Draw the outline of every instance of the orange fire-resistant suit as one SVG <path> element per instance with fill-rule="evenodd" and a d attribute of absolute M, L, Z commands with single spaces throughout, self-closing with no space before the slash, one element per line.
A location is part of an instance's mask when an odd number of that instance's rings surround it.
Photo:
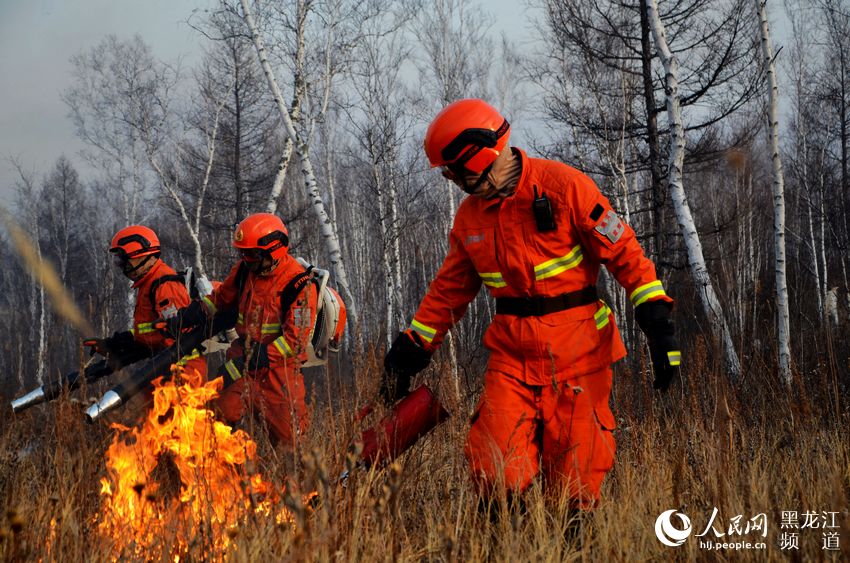
<path fill-rule="evenodd" d="M 190 304 L 190 297 L 184 283 L 175 279 L 161 279 L 167 276 L 177 277 L 176 272 L 161 259 L 157 259 L 155 263 L 145 275 L 134 283 L 132 287 L 137 293 L 132 330 L 134 340 L 146 346 L 156 353 L 172 345 L 174 341 L 171 337 L 153 327 L 153 323 L 158 319 L 171 317 L 180 309 Z M 207 371 L 206 360 L 197 351 L 181 359 L 178 363 L 186 369 L 192 369 L 198 371 L 202 377 L 206 378 Z"/>
<path fill-rule="evenodd" d="M 253 408 L 266 419 L 273 437 L 285 444 L 294 445 L 299 435 L 305 431 L 308 422 L 305 398 L 305 387 L 300 365 L 307 359 L 307 349 L 317 309 L 317 294 L 315 285 L 311 283 L 306 285 L 283 319 L 281 313 L 281 292 L 293 278 L 306 270 L 293 258 L 286 253 L 273 271 L 264 275 L 248 273 L 240 295 L 237 279 L 239 264 L 233 267 L 225 281 L 209 296 L 203 299 L 209 313 L 237 309 L 238 315 L 236 330 L 239 337 L 227 352 L 228 361 L 243 356 L 253 346 L 267 346 L 269 367 L 252 370 L 246 367 L 243 374 L 230 362 L 225 365 L 231 378 L 237 381 L 223 390 L 219 400 L 219 406 L 226 420 L 235 422 L 242 418 L 248 408 Z"/>
<path fill-rule="evenodd" d="M 483 486 L 503 482 L 508 488 L 525 488 L 539 471 L 539 457 L 548 482 L 567 487 L 576 504 L 586 508 L 595 505 L 604 476 L 614 464 L 615 443 L 612 432 L 616 424 L 608 403 L 612 380 L 611 363 L 625 356 L 625 350 L 616 327 L 612 311 L 602 300 L 539 316 L 496 315 L 483 340 L 491 353 L 482 397 L 473 417 L 465 452 L 475 476 Z M 483 283 L 494 297 L 552 297 L 594 286 L 602 263 L 628 292 L 634 305 L 657 299 L 672 301 L 665 293 L 652 264 L 644 255 L 631 228 L 621 221 L 590 178 L 563 163 L 528 157 L 518 149 L 523 171 L 514 194 L 505 198 L 466 197 L 458 210 L 450 236 L 450 250 L 407 331 L 417 333 L 431 352 L 438 347 L 448 330 L 460 319 Z M 558 229 L 540 233 L 531 208 L 536 191 L 550 200 Z"/>

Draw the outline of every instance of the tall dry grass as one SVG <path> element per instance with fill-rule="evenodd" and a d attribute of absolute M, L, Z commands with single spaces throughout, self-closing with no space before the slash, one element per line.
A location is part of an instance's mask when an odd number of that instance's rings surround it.
<path fill-rule="evenodd" d="M 452 561 L 483 560 L 503 561 L 794 560 L 849 560 L 850 552 L 850 449 L 848 403 L 830 369 L 802 377 L 790 391 L 763 374 L 750 373 L 742 388 L 732 388 L 704 366 L 711 365 L 703 351 L 692 352 L 685 383 L 663 397 L 652 394 L 645 379 L 628 373 L 617 374 L 613 407 L 619 424 L 617 463 L 604 484 L 602 504 L 590 514 L 573 514 L 565 498 L 552 498 L 539 482 L 523 495 L 524 509 L 511 508 L 504 496 L 482 501 L 471 486 L 462 452 L 473 398 L 455 398 L 453 388 L 437 370 L 430 375 L 454 416 L 390 467 L 354 469 L 344 485 L 336 477 L 354 462 L 346 448 L 359 430 L 352 415 L 377 386 L 377 360 L 363 361 L 354 369 L 358 386 L 345 383 L 351 378 L 325 375 L 313 385 L 312 425 L 298 456 L 270 447 L 259 424 L 248 421 L 244 427 L 259 439 L 262 459 L 256 468 L 278 483 L 290 482 L 283 502 L 293 510 L 296 526 L 277 525 L 265 518 L 251 518 L 231 534 L 234 545 L 227 558 L 239 561 L 310 560 L 363 561 Z M 66 398 L 15 417 L 5 416 L 0 435 L 0 555 L 5 560 L 104 561 L 129 555 L 98 534 L 91 523 L 99 508 L 99 479 L 104 471 L 104 453 L 112 433 L 105 424 L 85 425 L 80 404 Z M 734 515 L 768 515 L 767 549 L 704 551 L 693 537 L 677 548 L 664 547 L 656 538 L 653 525 L 660 512 L 674 508 L 688 515 L 700 532 L 715 506 L 720 510 L 717 528 L 724 528 Z M 811 511 L 837 511 L 841 551 L 823 551 L 823 530 L 799 530 L 799 551 L 782 551 L 778 546 L 782 510 Z M 204 560 L 209 546 L 200 531 L 182 560 Z M 163 526 L 160 552 L 147 554 L 150 559 L 163 559 L 175 540 Z M 319 490 L 320 500 L 315 507 L 304 507 L 297 499 L 308 490 Z M 117 417 L 129 423 L 144 407 L 133 401 Z M 742 540 L 762 541 L 752 533 Z M 847 366 L 846 358 L 834 362 Z"/>

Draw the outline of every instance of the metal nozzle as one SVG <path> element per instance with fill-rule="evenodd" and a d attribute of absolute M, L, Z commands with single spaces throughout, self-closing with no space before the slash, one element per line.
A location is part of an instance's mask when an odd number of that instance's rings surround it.
<path fill-rule="evenodd" d="M 98 403 L 91 405 L 86 412 L 87 422 L 92 423 L 99 419 L 103 415 L 117 408 L 123 404 L 123 400 L 115 391 L 111 390 L 105 393 Z"/>
<path fill-rule="evenodd" d="M 11 406 L 14 413 L 18 413 L 32 406 L 45 402 L 45 395 L 43 387 L 39 387 L 25 395 L 12 401 Z"/>

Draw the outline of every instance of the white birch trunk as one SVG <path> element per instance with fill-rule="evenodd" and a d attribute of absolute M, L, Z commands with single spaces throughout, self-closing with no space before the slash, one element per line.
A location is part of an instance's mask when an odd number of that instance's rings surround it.
<path fill-rule="evenodd" d="M 379 163 L 375 162 L 374 156 L 376 151 L 370 142 L 369 152 L 372 156 L 372 178 L 377 190 L 377 200 L 382 242 L 382 260 L 384 268 L 384 284 L 386 296 L 386 340 L 388 351 L 395 336 L 395 302 L 393 278 L 393 266 L 391 254 L 390 231 L 389 219 L 386 206 L 382 175 L 379 169 Z"/>
<path fill-rule="evenodd" d="M 820 293 L 825 296 L 828 289 L 829 281 L 829 272 L 826 251 L 826 232 L 825 228 L 826 222 L 826 212 L 824 204 L 825 198 L 825 177 L 824 164 L 826 157 L 826 145 L 821 150 L 820 158 L 819 191 L 819 201 L 818 199 L 819 210 L 820 230 L 819 251 L 822 267 L 822 271 Z"/>
<path fill-rule="evenodd" d="M 41 273 L 33 271 L 33 288 L 37 287 L 37 305 L 39 318 L 37 340 L 36 363 L 36 379 L 39 385 L 44 385 L 46 346 L 46 311 L 44 289 L 44 285 L 41 277 Z M 37 221 L 35 225 L 35 230 L 32 242 L 35 249 L 38 262 L 42 262 L 42 257 L 40 245 L 40 234 Z M 35 318 L 36 304 L 36 298 L 31 305 L 32 318 Z"/>
<path fill-rule="evenodd" d="M 834 287 L 827 292 L 825 302 L 826 300 L 826 317 L 832 322 L 833 326 L 837 326 L 839 324 L 838 305 L 838 287 Z"/>
<path fill-rule="evenodd" d="M 221 113 L 226 101 L 227 96 L 223 95 L 214 112 L 212 128 L 207 139 L 208 156 L 203 179 L 197 196 L 196 207 L 192 216 L 179 195 L 179 178 L 176 176 L 172 179 L 163 168 L 157 157 L 157 152 L 160 148 L 147 126 L 143 123 L 142 133 L 146 146 L 146 150 L 149 163 L 158 176 L 161 184 L 167 195 L 173 202 L 183 221 L 189 234 L 194 249 L 194 271 L 200 279 L 206 280 L 207 278 L 203 262 L 203 251 L 200 239 L 200 230 L 203 205 L 214 161 Z M 232 84 L 227 88 L 232 88 Z"/>
<path fill-rule="evenodd" d="M 740 363 L 719 301 L 713 288 L 705 262 L 699 237 L 689 207 L 683 185 L 683 170 L 685 142 L 678 89 L 678 64 L 667 44 L 664 28 L 659 15 L 656 0 L 648 0 L 647 5 L 648 16 L 659 55 L 665 70 L 665 84 L 666 102 L 671 132 L 671 145 L 668 175 L 669 188 L 675 211 L 687 250 L 690 269 L 704 308 L 715 337 L 723 346 L 726 366 L 730 379 L 737 382 L 741 373 Z"/>
<path fill-rule="evenodd" d="M 204 275 L 202 260 L 203 253 L 199 238 L 199 234 L 195 229 L 187 211 L 183 203 L 178 194 L 178 185 L 172 184 L 159 162 L 152 153 L 150 156 L 150 164 L 159 177 L 161 183 L 167 194 L 174 203 L 187 228 L 194 250 L 194 258 L 195 266 L 200 274 Z M 199 209 L 201 202 L 198 202 Z"/>
<path fill-rule="evenodd" d="M 327 189 L 329 201 L 329 208 L 331 221 L 335 232 L 337 229 L 337 223 L 338 219 L 336 201 L 335 178 L 335 173 L 333 165 L 333 153 L 331 149 L 330 134 L 330 127 L 326 121 L 323 125 L 322 137 L 324 142 L 324 161 L 325 175 L 327 183 Z"/>
<path fill-rule="evenodd" d="M 290 117 L 295 126 L 300 116 L 300 108 L 305 88 L 303 80 L 305 48 L 305 31 L 307 8 L 303 0 L 299 0 L 296 15 L 297 21 L 295 67 L 296 76 L 293 100 L 290 109 Z M 293 151 L 293 139 L 287 135 L 282 156 L 271 192 L 267 206 L 267 213 L 276 213 L 279 199 L 288 170 Z"/>
<path fill-rule="evenodd" d="M 44 380 L 46 356 L 46 311 L 44 289 L 43 283 L 39 283 L 39 307 L 40 311 L 39 322 L 39 332 L 37 358 L 37 371 L 36 375 L 39 385 L 44 384 Z M 41 261 L 41 255 L 39 251 L 38 257 Z"/>
<path fill-rule="evenodd" d="M 269 198 L 267 206 L 267 212 L 273 214 L 277 212 L 278 200 L 282 191 L 283 186 L 288 170 L 289 164 L 291 160 L 293 144 L 290 138 L 286 138 L 283 154 L 279 163 L 278 168 Z"/>
<path fill-rule="evenodd" d="M 400 254 L 400 241 L 398 207 L 398 193 L 395 176 L 391 176 L 388 185 L 388 200 L 389 222 L 391 241 L 391 250 L 390 255 L 392 259 L 394 267 L 393 279 L 392 279 L 394 295 L 396 301 L 397 319 L 399 326 L 404 326 L 404 321 L 403 312 L 405 310 L 403 299 L 404 296 L 402 282 L 402 264 Z"/>
<path fill-rule="evenodd" d="M 773 182 L 774 219 L 775 281 L 776 289 L 778 347 L 780 374 L 787 385 L 791 384 L 790 320 L 788 292 L 786 277 L 785 222 L 784 179 L 779 149 L 778 90 L 775 67 L 766 12 L 766 0 L 754 0 L 759 15 L 761 34 L 761 46 L 764 64 L 768 75 L 770 88 L 769 109 L 769 128 L 774 177 Z"/>
<path fill-rule="evenodd" d="M 203 204 L 208 186 L 213 165 L 216 148 L 217 136 L 220 120 L 220 116 L 225 103 L 225 96 L 222 96 L 222 100 L 216 108 L 214 116 L 213 126 L 208 139 L 208 158 L 202 183 L 199 192 L 198 199 L 195 211 L 194 224 L 189 226 L 190 233 L 193 230 L 193 242 L 195 246 L 195 272 L 200 280 L 207 280 L 202 258 L 203 255 L 199 239 Z M 233 87 L 232 83 L 229 88 Z"/>
<path fill-rule="evenodd" d="M 308 151 L 309 147 L 300 140 L 266 54 L 265 46 L 246 0 L 240 0 L 244 19 L 249 29 L 260 62 L 275 100 L 288 136 L 293 143 L 301 162 L 302 171 L 308 196 L 318 219 L 329 257 L 331 267 L 344 297 L 348 314 L 351 320 L 351 326 L 357 329 L 357 313 L 356 304 L 351 291 L 342 258 L 342 254 L 338 238 L 326 210 L 318 188 L 315 175 Z"/>
<path fill-rule="evenodd" d="M 801 164 L 802 169 L 800 175 L 801 182 L 803 183 L 806 195 L 806 212 L 808 227 L 808 245 L 810 249 L 811 263 L 811 267 L 816 289 L 819 318 L 824 319 L 823 295 L 823 289 L 821 284 L 820 267 L 819 258 L 815 233 L 814 215 L 813 210 L 815 203 L 814 192 L 810 185 L 807 161 L 808 155 L 806 138 L 806 134 L 803 130 L 802 135 L 802 140 L 798 140 L 797 159 Z M 801 102 L 798 95 L 798 125 L 800 122 L 800 117 L 799 106 Z"/>

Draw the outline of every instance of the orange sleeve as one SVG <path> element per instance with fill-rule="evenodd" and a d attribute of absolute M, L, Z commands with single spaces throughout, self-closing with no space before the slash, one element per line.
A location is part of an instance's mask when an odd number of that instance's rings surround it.
<path fill-rule="evenodd" d="M 154 298 L 154 306 L 156 314 L 160 318 L 169 318 L 175 314 L 177 310 L 188 306 L 191 301 L 187 289 L 183 283 L 175 281 L 167 281 L 157 287 Z"/>
<path fill-rule="evenodd" d="M 635 306 L 647 301 L 656 300 L 673 301 L 666 293 L 661 282 L 657 276 L 655 266 L 645 255 L 638 241 L 634 230 L 621 219 L 613 209 L 609 202 L 589 177 L 583 174 L 577 174 L 574 179 L 574 183 L 569 194 L 574 223 L 579 232 L 583 247 L 597 260 L 604 265 L 614 277 L 627 291 L 630 299 Z"/>
<path fill-rule="evenodd" d="M 214 315 L 220 310 L 232 310 L 238 306 L 239 295 L 239 291 L 236 280 L 241 263 L 241 261 L 235 264 L 229 273 L 226 279 L 217 286 L 209 296 L 202 297 L 202 300 L 206 306 L 209 313 Z"/>
<path fill-rule="evenodd" d="M 411 333 L 417 333 L 425 343 L 428 350 L 432 352 L 438 348 L 446 334 L 463 316 L 469 304 L 478 293 L 482 283 L 481 278 L 477 273 L 470 258 L 453 229 L 449 237 L 449 251 L 441 267 L 421 303 L 407 331 Z"/>

